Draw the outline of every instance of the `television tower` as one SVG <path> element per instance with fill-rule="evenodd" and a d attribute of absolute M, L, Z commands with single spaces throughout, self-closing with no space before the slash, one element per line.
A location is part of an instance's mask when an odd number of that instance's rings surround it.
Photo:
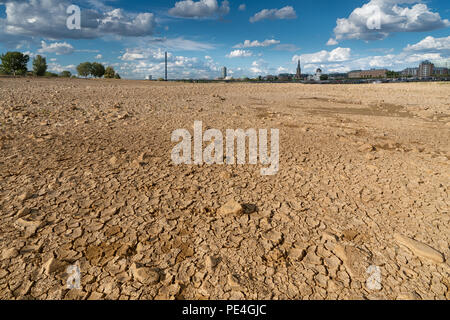
<path fill-rule="evenodd" d="M 168 52 L 165 52 L 165 81 L 169 80 L 168 79 L 167 62 L 168 64 L 167 53 Z"/>

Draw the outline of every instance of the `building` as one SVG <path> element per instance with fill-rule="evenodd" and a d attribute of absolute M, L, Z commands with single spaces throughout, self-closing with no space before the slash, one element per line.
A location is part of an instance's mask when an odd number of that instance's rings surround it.
<path fill-rule="evenodd" d="M 449 69 L 444 67 L 434 67 L 434 71 L 433 74 L 437 76 L 445 76 L 449 75 Z"/>
<path fill-rule="evenodd" d="M 227 69 L 228 68 L 224 67 L 222 69 L 222 79 L 226 79 L 227 77 Z"/>
<path fill-rule="evenodd" d="M 268 75 L 264 77 L 261 79 L 264 81 L 276 81 L 277 79 L 277 77 L 272 75 Z"/>
<path fill-rule="evenodd" d="M 152 80 L 152 75 L 148 75 L 147 77 L 146 75 L 146 80 Z"/>
<path fill-rule="evenodd" d="M 355 79 L 359 79 L 364 78 L 368 79 L 377 78 L 386 78 L 388 70 L 384 69 L 373 69 L 371 70 L 360 70 L 352 71 L 348 73 L 348 78 Z"/>
<path fill-rule="evenodd" d="M 419 68 L 405 68 L 401 73 L 402 76 L 407 77 L 416 77 L 418 76 Z"/>
<path fill-rule="evenodd" d="M 314 76 L 313 75 L 313 80 L 316 81 L 320 81 L 321 79 L 322 74 L 322 70 L 319 68 L 315 70 L 317 71 L 316 72 Z"/>
<path fill-rule="evenodd" d="M 332 73 L 330 74 L 329 75 L 329 80 L 340 80 L 347 79 L 348 75 L 347 73 Z"/>
<path fill-rule="evenodd" d="M 296 80 L 300 80 L 302 79 L 301 68 L 301 63 L 299 58 L 298 63 L 298 64 L 295 77 Z"/>
<path fill-rule="evenodd" d="M 292 81 L 293 77 L 293 75 L 292 74 L 284 73 L 283 74 L 279 74 L 278 76 L 278 80 L 281 81 Z"/>
<path fill-rule="evenodd" d="M 419 65 L 418 72 L 418 77 L 421 78 L 426 78 L 431 77 L 434 73 L 434 64 L 427 60 L 425 60 Z"/>

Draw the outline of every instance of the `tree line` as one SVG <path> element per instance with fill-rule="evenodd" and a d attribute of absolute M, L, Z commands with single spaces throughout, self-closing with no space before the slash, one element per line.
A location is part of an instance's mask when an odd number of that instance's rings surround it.
<path fill-rule="evenodd" d="M 0 74 L 17 76 L 18 75 L 23 76 L 30 73 L 28 70 L 27 65 L 30 59 L 29 55 L 24 54 L 20 52 L 8 52 L 5 54 L 0 54 Z M 85 62 L 80 64 L 76 68 L 79 76 L 87 78 L 89 76 L 100 78 L 121 79 L 120 75 L 116 73 L 113 67 L 109 66 L 106 69 L 101 63 L 93 62 L 95 63 Z M 70 71 L 65 70 L 58 74 L 46 71 L 48 67 L 45 56 L 37 55 L 32 62 L 33 69 L 31 73 L 36 76 L 63 77 L 67 78 L 74 77 Z"/>
<path fill-rule="evenodd" d="M 100 63 L 95 62 L 93 63 L 88 62 L 84 62 L 80 64 L 79 64 L 76 69 L 77 69 L 78 75 L 87 78 L 85 77 L 91 76 L 97 78 L 103 78 L 101 77 L 112 79 L 112 78 L 119 79 L 120 79 L 120 74 L 116 73 L 113 67 L 109 66 L 105 69 L 105 67 Z"/>

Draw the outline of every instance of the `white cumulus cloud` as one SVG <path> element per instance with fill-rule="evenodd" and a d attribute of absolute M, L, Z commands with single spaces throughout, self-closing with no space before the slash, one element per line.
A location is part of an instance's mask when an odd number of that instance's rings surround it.
<path fill-rule="evenodd" d="M 242 50 L 238 49 L 238 50 L 231 51 L 226 57 L 230 58 L 245 57 L 249 57 L 253 55 L 251 51 L 246 50 Z"/>
<path fill-rule="evenodd" d="M 74 51 L 74 47 L 68 43 L 66 42 L 57 42 L 49 44 L 48 45 L 45 41 L 41 41 L 41 48 L 37 50 L 40 53 L 52 53 L 58 55 L 65 55 L 72 54 Z"/>
<path fill-rule="evenodd" d="M 339 62 L 346 61 L 350 59 L 351 55 L 351 48 L 343 48 L 339 47 L 331 51 L 323 50 L 315 53 L 299 55 L 295 55 L 292 59 L 293 62 L 297 62 L 299 59 L 304 63 L 320 63 Z"/>
<path fill-rule="evenodd" d="M 81 9 L 81 29 L 70 30 L 67 26 L 67 21 L 68 15 L 66 11 L 71 4 L 69 0 L 43 0 L 19 1 L 5 0 L 3 3 L 5 7 L 5 17 L 0 19 L 0 40 L 8 41 L 24 39 L 30 39 L 37 37 L 51 39 L 91 39 L 101 37 L 108 35 L 129 36 L 135 37 L 152 35 L 156 26 L 154 14 L 146 12 L 136 14 L 127 12 L 122 9 L 110 9 L 100 12 L 94 9 Z"/>
<path fill-rule="evenodd" d="M 426 52 L 445 52 L 450 53 L 450 36 L 441 38 L 435 38 L 431 36 L 428 36 L 419 42 L 415 44 L 411 45 L 408 45 L 405 49 L 405 51 Z"/>
<path fill-rule="evenodd" d="M 335 39 L 331 38 L 330 38 L 326 44 L 328 46 L 333 46 L 338 44 L 338 43 Z"/>
<path fill-rule="evenodd" d="M 292 6 L 287 6 L 280 9 L 264 9 L 256 14 L 250 18 L 250 22 L 252 22 L 252 23 L 267 19 L 273 20 L 280 19 L 293 19 L 297 18 L 296 12 Z"/>
<path fill-rule="evenodd" d="M 441 19 L 439 13 L 432 12 L 430 8 L 419 0 L 370 0 L 369 2 L 358 8 L 353 11 L 348 18 L 343 18 L 337 19 L 337 24 L 334 30 L 336 41 L 347 39 L 374 40 L 380 40 L 386 38 L 389 34 L 397 32 L 418 32 L 429 31 L 450 26 L 449 20 L 445 19 Z"/>
<path fill-rule="evenodd" d="M 220 6 L 217 0 L 199 0 L 201 1 L 184 0 L 184 1 L 175 2 L 175 6 L 169 10 L 169 14 L 173 16 L 185 18 L 205 18 L 209 17 L 220 16 L 228 14 L 230 10 L 229 3 L 227 0 L 223 1 Z"/>
<path fill-rule="evenodd" d="M 234 48 L 244 48 L 263 47 L 267 47 L 281 43 L 280 42 L 280 41 L 273 39 L 267 39 L 261 42 L 260 42 L 257 40 L 252 41 L 248 40 L 245 40 L 244 43 L 235 45 Z"/>

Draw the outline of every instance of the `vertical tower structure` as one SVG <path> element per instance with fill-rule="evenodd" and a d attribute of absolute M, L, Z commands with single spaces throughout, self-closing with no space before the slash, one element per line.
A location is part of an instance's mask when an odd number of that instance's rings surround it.
<path fill-rule="evenodd" d="M 168 79 L 167 63 L 168 64 L 167 52 L 165 52 L 165 81 L 169 80 Z"/>
<path fill-rule="evenodd" d="M 300 78 L 301 80 L 302 75 L 301 77 L 301 62 L 299 58 L 298 63 L 295 79 L 299 80 Z"/>

